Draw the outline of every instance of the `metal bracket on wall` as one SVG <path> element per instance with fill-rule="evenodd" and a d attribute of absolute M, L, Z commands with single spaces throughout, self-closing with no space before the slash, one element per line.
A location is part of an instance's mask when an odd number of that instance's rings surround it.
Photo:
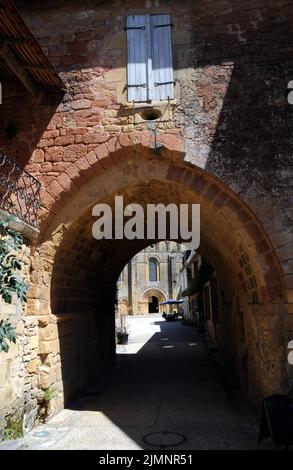
<path fill-rule="evenodd" d="M 157 25 L 154 25 L 155 30 L 156 28 L 169 27 L 174 27 L 174 24 L 161 24 Z"/>
<path fill-rule="evenodd" d="M 131 30 L 144 30 L 146 29 L 145 26 L 142 26 L 138 27 L 126 27 L 125 26 L 124 31 Z"/>
<path fill-rule="evenodd" d="M 127 88 L 136 87 L 141 87 L 145 88 L 146 87 L 146 83 L 142 83 L 144 84 L 134 84 L 126 85 Z"/>

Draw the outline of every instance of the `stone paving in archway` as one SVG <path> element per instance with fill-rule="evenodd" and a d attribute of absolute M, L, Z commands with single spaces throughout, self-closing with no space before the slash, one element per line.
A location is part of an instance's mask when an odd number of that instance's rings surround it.
<path fill-rule="evenodd" d="M 104 381 L 89 390 L 88 394 L 54 417 L 46 425 L 41 425 L 27 434 L 25 438 L 0 444 L 0 449 L 101 449 L 105 450 L 144 449 L 157 449 L 153 445 L 144 443 L 143 437 L 154 432 L 175 432 L 185 437 L 185 442 L 176 447 L 165 447 L 171 449 L 257 449 L 258 423 L 256 410 L 241 395 L 238 390 L 232 387 L 229 375 L 219 364 L 217 353 L 210 353 L 207 339 L 197 334 L 193 327 L 182 325 L 181 321 L 166 322 L 158 315 L 129 317 L 130 340 L 128 346 L 118 346 L 118 359 L 116 368 Z M 161 443 L 162 435 L 154 434 L 152 443 Z M 270 444 L 266 443 L 261 447 L 270 448 Z"/>

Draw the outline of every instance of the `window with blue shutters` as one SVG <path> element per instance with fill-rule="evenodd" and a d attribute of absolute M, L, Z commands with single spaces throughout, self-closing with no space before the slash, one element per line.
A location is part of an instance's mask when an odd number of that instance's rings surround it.
<path fill-rule="evenodd" d="M 127 74 L 128 102 L 141 102 L 166 100 L 174 98 L 174 85 L 172 55 L 171 28 L 172 27 L 170 15 L 131 15 L 127 17 L 126 31 L 127 35 Z"/>

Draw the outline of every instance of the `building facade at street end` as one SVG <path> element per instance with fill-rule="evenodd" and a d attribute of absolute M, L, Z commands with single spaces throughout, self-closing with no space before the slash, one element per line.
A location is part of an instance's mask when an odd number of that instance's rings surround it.
<path fill-rule="evenodd" d="M 293 338 L 293 277 L 292 198 L 293 108 L 288 101 L 288 84 L 293 78 L 293 11 L 290 2 L 282 0 L 197 0 L 174 0 L 48 1 L 2 0 L 0 18 L 2 103 L 0 107 L 0 174 L 5 173 L 4 189 L 0 191 L 1 209 L 20 215 L 35 229 L 32 236 L 24 232 L 23 273 L 29 284 L 28 299 L 21 309 L 1 303 L 0 318 L 14 318 L 17 329 L 17 339 L 7 354 L 0 352 L 0 430 L 11 416 L 23 418 L 26 430 L 34 425 L 46 392 L 53 390 L 48 415 L 59 410 L 115 364 L 115 309 L 117 281 L 122 270 L 135 255 L 145 249 L 148 257 L 150 241 L 145 239 L 95 240 L 92 235 L 92 207 L 98 203 L 115 204 L 115 195 L 122 195 L 126 204 L 200 204 L 201 216 L 200 251 L 214 268 L 221 290 L 221 349 L 239 382 L 253 402 L 273 393 L 292 393 L 292 366 L 288 362 L 288 344 Z M 150 295 L 159 301 L 169 295 L 168 291 Z M 4 196 L 8 187 L 12 197 L 9 204 Z M 151 308 L 147 297 L 140 311 Z M 173 255 L 170 246 L 163 256 Z M 41 200 L 37 213 L 36 198 Z"/>

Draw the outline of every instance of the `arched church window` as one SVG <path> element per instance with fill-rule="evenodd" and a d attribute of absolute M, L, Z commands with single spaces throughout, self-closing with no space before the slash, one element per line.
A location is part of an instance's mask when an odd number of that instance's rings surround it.
<path fill-rule="evenodd" d="M 156 258 L 150 258 L 149 261 L 149 281 L 157 281 L 158 279 L 158 262 Z"/>

